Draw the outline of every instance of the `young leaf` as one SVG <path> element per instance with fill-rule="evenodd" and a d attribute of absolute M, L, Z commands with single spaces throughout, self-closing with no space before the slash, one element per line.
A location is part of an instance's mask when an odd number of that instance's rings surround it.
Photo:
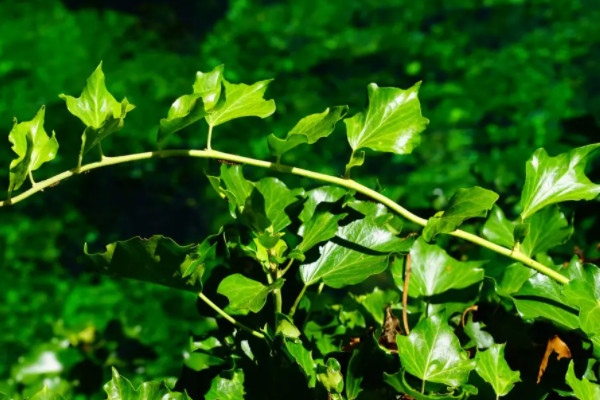
<path fill-rule="evenodd" d="M 81 155 L 86 153 L 98 144 L 106 137 L 122 128 L 126 114 L 135 108 L 126 98 L 119 103 L 106 88 L 105 81 L 105 77 L 102 71 L 102 63 L 100 63 L 96 69 L 88 79 L 86 85 L 79 98 L 75 98 L 71 96 L 62 94 L 60 96 L 66 103 L 68 110 L 85 124 L 86 128 L 82 136 L 82 142 Z"/>
<path fill-rule="evenodd" d="M 242 369 L 235 369 L 237 370 L 225 371 L 220 374 L 213 379 L 209 390 L 204 397 L 205 400 L 244 400 L 245 393 L 244 388 L 244 373 Z"/>
<path fill-rule="evenodd" d="M 485 238 L 493 242 L 506 247 L 511 248 L 513 247 L 515 242 L 514 233 L 514 223 L 507 219 L 500 207 L 494 206 L 490 214 L 483 227 L 482 233 Z"/>
<path fill-rule="evenodd" d="M 338 201 L 347 193 L 346 189 L 336 186 L 322 186 L 306 192 L 306 200 L 299 216 L 300 220 L 305 223 L 311 219 L 318 205 L 322 203 L 333 203 Z"/>
<path fill-rule="evenodd" d="M 412 268 L 408 293 L 412 297 L 430 296 L 445 292 L 450 289 L 461 289 L 481 281 L 484 276 L 484 270 L 480 268 L 484 263 L 483 261 L 475 261 L 461 262 L 449 256 L 443 249 L 436 245 L 426 243 L 424 239 L 419 237 L 410 251 L 411 256 Z"/>
<path fill-rule="evenodd" d="M 285 281 L 279 280 L 273 284 L 268 286 L 239 274 L 234 274 L 228 276 L 222 280 L 217 289 L 217 293 L 224 295 L 229 299 L 229 308 L 235 311 L 245 310 L 249 310 L 255 313 L 259 312 L 265 304 L 267 296 L 275 289 L 280 289 Z"/>
<path fill-rule="evenodd" d="M 291 359 L 295 361 L 301 368 L 308 381 L 308 388 L 314 388 L 316 384 L 316 364 L 312 357 L 312 352 L 311 352 L 305 348 L 300 340 L 284 340 L 285 345 L 287 352 Z"/>
<path fill-rule="evenodd" d="M 230 83 L 223 78 L 225 100 L 216 105 L 205 118 L 209 126 L 217 126 L 233 119 L 252 116 L 263 118 L 270 116 L 275 112 L 275 104 L 274 100 L 265 100 L 263 97 L 268 85 L 272 80 L 266 80 L 257 82 L 251 85 Z"/>
<path fill-rule="evenodd" d="M 169 238 L 159 235 L 155 235 L 148 239 L 137 237 L 124 241 L 118 241 L 107 245 L 104 253 L 88 253 L 87 242 L 84 247 L 84 251 L 91 261 L 95 270 L 105 274 L 159 284 L 179 289 L 197 292 L 202 291 L 202 282 L 203 268 L 196 268 L 190 269 L 190 263 L 199 254 L 195 253 L 197 249 L 194 245 L 181 246 Z"/>
<path fill-rule="evenodd" d="M 451 198 L 445 211 L 429 219 L 426 226 L 423 231 L 423 236 L 426 241 L 430 241 L 438 234 L 451 232 L 458 228 L 464 221 L 470 218 L 485 217 L 499 197 L 495 192 L 479 187 L 464 189 L 458 189 L 456 193 Z"/>
<path fill-rule="evenodd" d="M 566 381 L 568 385 L 572 388 L 577 399 L 584 400 L 595 400 L 600 399 L 600 385 L 590 382 L 587 378 L 583 377 L 581 380 L 576 377 L 574 369 L 574 362 L 570 362 L 567 372 L 566 377 Z"/>
<path fill-rule="evenodd" d="M 405 90 L 390 87 L 382 89 L 372 82 L 368 87 L 369 106 L 367 110 L 356 114 L 352 117 L 344 120 L 347 127 L 347 134 L 350 145 L 354 151 L 363 148 L 369 148 L 376 151 L 391 152 L 398 154 L 406 154 L 411 153 L 413 149 L 420 141 L 419 133 L 424 130 L 429 121 L 422 117 L 419 101 L 417 95 L 420 86 L 420 82 L 409 89 Z"/>
<path fill-rule="evenodd" d="M 325 387 L 328 392 L 333 393 L 342 393 L 344 387 L 344 383 L 343 376 L 341 372 L 341 367 L 337 359 L 332 357 L 327 360 L 326 364 L 317 364 L 317 378 Z"/>
<path fill-rule="evenodd" d="M 177 400 L 191 400 L 187 394 L 178 392 L 171 392 L 167 387 L 165 383 L 156 381 L 144 382 L 137 388 L 134 388 L 129 380 L 121 376 L 115 368 L 112 368 L 112 380 L 105 384 L 103 388 L 107 395 L 107 400 L 148 400 L 152 399 Z"/>
<path fill-rule="evenodd" d="M 552 207 L 544 208 L 527 219 L 529 226 L 529 231 L 522 243 L 521 250 L 524 254 L 531 256 L 546 252 L 556 246 L 566 242 L 571 236 L 574 230 L 567 220 L 565 216 L 556 205 Z"/>
<path fill-rule="evenodd" d="M 42 164 L 55 158 L 59 146 L 54 133 L 50 138 L 44 130 L 45 108 L 43 105 L 33 119 L 29 121 L 19 123 L 15 120 L 13 127 L 9 134 L 9 140 L 12 144 L 12 150 L 16 153 L 18 157 L 10 162 L 10 175 L 9 192 L 20 188 L 29 173 L 38 169 Z"/>
<path fill-rule="evenodd" d="M 338 121 L 343 118 L 348 109 L 348 106 L 336 106 L 331 108 L 327 108 L 324 112 L 310 115 L 301 119 L 288 133 L 284 139 L 281 139 L 272 134 L 268 138 L 268 144 L 271 155 L 279 157 L 286 152 L 299 145 L 304 143 L 313 144 L 321 138 L 329 136 L 333 132 Z"/>
<path fill-rule="evenodd" d="M 484 351 L 478 351 L 475 357 L 476 365 L 476 372 L 487 382 L 492 385 L 494 391 L 498 397 L 504 396 L 510 392 L 516 383 L 520 381 L 520 372 L 511 370 L 504 356 L 505 344 L 496 344 Z"/>
<path fill-rule="evenodd" d="M 389 263 L 389 254 L 407 252 L 413 242 L 409 239 L 400 239 L 388 231 L 380 228 L 373 222 L 372 218 L 361 219 L 338 229 L 337 236 L 340 240 L 333 240 L 328 242 L 320 248 L 320 257 L 316 262 L 302 265 L 300 269 L 303 282 L 307 285 L 315 284 L 322 279 L 325 284 L 331 287 L 338 288 L 348 285 L 359 283 L 371 275 L 379 273 L 386 269 Z"/>
<path fill-rule="evenodd" d="M 205 73 L 201 72 L 197 72 L 195 81 L 193 85 L 193 93 L 184 95 L 180 97 L 174 102 L 169 110 L 167 117 L 160 120 L 160 125 L 158 135 L 158 141 L 160 146 L 172 134 L 196 122 L 205 117 L 207 113 L 216 105 L 220 98 L 221 93 L 223 65 L 215 67 L 212 71 Z"/>
<path fill-rule="evenodd" d="M 300 226 L 298 234 L 302 236 L 302 240 L 289 255 L 289 257 L 304 261 L 304 253 L 305 253 L 319 243 L 326 241 L 334 237 L 338 229 L 338 222 L 347 216 L 347 214 L 343 214 L 335 215 L 325 211 L 323 212 L 319 212 L 315 215 L 307 222 Z"/>
<path fill-rule="evenodd" d="M 400 360 L 402 364 L 410 374 L 425 381 L 435 382 L 457 387 L 467 382 L 470 371 L 475 367 L 475 360 L 469 360 L 468 353 L 462 350 L 459 341 L 446 321 L 438 316 L 433 316 L 419 322 L 408 336 L 397 335 L 397 341 Z"/>
<path fill-rule="evenodd" d="M 593 153 L 600 148 L 600 143 L 573 149 L 569 152 L 560 154 L 551 158 L 544 149 L 538 149 L 527 163 L 525 185 L 521 197 L 521 205 L 522 209 L 521 216 L 524 219 L 546 206 L 559 202 L 579 200 L 593 200 L 600 192 L 600 185 L 592 183 L 585 174 L 585 169 Z"/>

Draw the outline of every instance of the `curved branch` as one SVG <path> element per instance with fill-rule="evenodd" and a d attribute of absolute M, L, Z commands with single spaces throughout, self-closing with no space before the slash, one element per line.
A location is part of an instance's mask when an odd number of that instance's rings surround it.
<path fill-rule="evenodd" d="M 188 157 L 218 159 L 270 169 L 280 172 L 297 175 L 333 184 L 354 190 L 386 206 L 405 218 L 423 227 L 427 224 L 427 220 L 414 214 L 389 198 L 353 180 L 336 177 L 304 169 L 208 149 L 206 150 L 166 150 L 133 154 L 115 157 L 105 157 L 100 161 L 84 165 L 79 168 L 74 168 L 40 182 L 33 187 L 16 196 L 1 202 L 0 207 L 17 203 L 46 188 L 77 174 L 106 166 L 153 158 L 180 157 Z M 534 260 L 518 250 L 503 247 L 478 236 L 459 229 L 448 234 L 471 242 L 518 261 L 559 282 L 565 284 L 570 281 L 565 276 Z"/>

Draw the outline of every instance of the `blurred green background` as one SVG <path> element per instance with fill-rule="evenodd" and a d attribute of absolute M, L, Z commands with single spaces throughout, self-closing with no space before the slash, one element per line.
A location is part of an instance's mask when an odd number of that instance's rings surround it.
<path fill-rule="evenodd" d="M 406 88 L 423 80 L 420 96 L 424 115 L 432 121 L 419 148 L 408 157 L 369 154 L 365 166 L 354 175 L 425 217 L 444 206 L 457 188 L 480 185 L 501 193 L 501 205 L 512 217 L 524 176 L 524 163 L 536 148 L 545 147 L 551 154 L 600 140 L 600 9 L 596 0 L 457 0 L 453 1 L 361 0 L 327 1 L 308 0 L 102 1 L 86 0 L 0 1 L 0 132 L 7 138 L 14 117 L 29 121 L 42 104 L 47 106 L 46 131 L 55 130 L 60 146 L 58 157 L 35 174 L 38 180 L 75 166 L 83 125 L 68 113 L 58 93 L 78 96 L 88 76 L 102 59 L 109 90 L 119 99 L 125 96 L 138 107 L 126 118 L 125 128 L 102 143 L 107 156 L 155 149 L 157 125 L 177 96 L 189 92 L 196 72 L 225 63 L 227 80 L 247 83 L 274 77 L 267 97 L 276 99 L 277 113 L 266 120 L 242 119 L 216 129 L 213 143 L 214 148 L 263 159 L 269 158 L 265 137 L 272 132 L 282 135 L 301 117 L 332 105 L 349 104 L 352 114 L 365 105 L 367 83 Z M 111 365 L 138 381 L 179 376 L 187 336 L 207 322 L 198 318 L 194 296 L 135 282 L 115 280 L 87 273 L 82 255 L 83 241 L 96 249 L 109 242 L 137 235 L 165 234 L 182 243 L 198 241 L 220 224 L 227 205 L 217 201 L 202 174 L 201 161 L 173 159 L 111 167 L 75 178 L 9 208 L 0 208 L 0 391 L 29 393 L 39 388 L 44 379 L 69 391 L 76 380 L 78 398 L 102 398 L 100 385 L 109 379 Z M 309 150 L 304 146 L 285 155 L 283 162 L 339 175 L 350 154 L 341 125 L 335 133 Z M 598 200 L 566 210 L 581 228 L 563 250 L 567 257 L 576 244 L 590 257 L 598 257 L 598 205 Z M 195 124 L 169 142 L 171 147 L 204 148 L 206 127 Z M 0 149 L 0 190 L 6 190 L 12 153 L 8 141 Z M 247 170 L 247 177 L 256 178 L 260 172 Z M 599 168 L 589 176 L 598 182 Z"/>

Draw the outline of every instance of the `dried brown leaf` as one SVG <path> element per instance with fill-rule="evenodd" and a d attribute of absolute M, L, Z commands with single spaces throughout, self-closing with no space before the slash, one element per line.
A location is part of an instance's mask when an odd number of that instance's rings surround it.
<path fill-rule="evenodd" d="M 557 334 L 548 340 L 548 341 L 545 353 L 541 362 L 538 375 L 537 383 L 539 383 L 546 369 L 548 364 L 549 358 L 552 353 L 556 353 L 557 357 L 557 361 L 563 358 L 571 359 L 572 355 L 570 350 L 566 343 L 561 340 Z"/>

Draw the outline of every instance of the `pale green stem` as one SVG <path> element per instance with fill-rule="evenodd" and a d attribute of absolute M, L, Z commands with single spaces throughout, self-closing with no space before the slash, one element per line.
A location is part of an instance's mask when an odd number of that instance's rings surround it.
<path fill-rule="evenodd" d="M 29 174 L 28 172 L 29 179 L 33 188 L 34 187 L 36 186 L 36 183 L 33 177 L 32 172 L 33 171 L 29 171 Z"/>
<path fill-rule="evenodd" d="M 294 259 L 290 259 L 288 263 L 284 269 L 278 272 L 278 277 L 280 277 L 284 276 L 291 267 L 294 261 Z"/>
<path fill-rule="evenodd" d="M 99 144 L 98 142 L 98 149 L 100 158 L 102 161 L 105 157 L 103 153 L 102 147 L 100 142 Z"/>
<path fill-rule="evenodd" d="M 422 394 L 424 394 L 425 390 L 426 382 L 423 378 L 422 382 L 421 391 Z"/>
<path fill-rule="evenodd" d="M 291 317 L 293 317 L 299 304 L 305 293 L 307 289 L 308 285 L 304 285 L 296 299 L 290 310 L 289 315 Z"/>
<path fill-rule="evenodd" d="M 208 130 L 207 141 L 207 150 L 212 150 L 211 145 L 212 136 L 213 126 L 212 124 L 209 124 Z"/>
<path fill-rule="evenodd" d="M 199 298 L 203 301 L 210 307 L 232 324 L 260 339 L 265 339 L 265 336 L 261 333 L 250 328 L 236 320 L 215 304 L 208 298 L 204 294 L 200 292 L 198 294 Z"/>
<path fill-rule="evenodd" d="M 40 182 L 33 187 L 10 199 L 0 202 L 0 207 L 17 203 L 46 188 L 79 173 L 107 166 L 152 158 L 171 157 L 189 157 L 219 159 L 275 170 L 279 172 L 293 174 L 333 184 L 354 190 L 384 205 L 405 218 L 423 227 L 427 224 L 427 220 L 412 213 L 389 198 L 353 180 L 341 178 L 303 169 L 217 151 L 210 150 L 168 150 L 149 152 L 106 158 L 100 161 L 84 165 L 64 172 Z M 546 266 L 532 259 L 521 252 L 503 247 L 478 236 L 461 230 L 454 230 L 450 235 L 461 238 L 518 261 L 559 282 L 565 284 L 569 282 L 568 278 Z"/>

